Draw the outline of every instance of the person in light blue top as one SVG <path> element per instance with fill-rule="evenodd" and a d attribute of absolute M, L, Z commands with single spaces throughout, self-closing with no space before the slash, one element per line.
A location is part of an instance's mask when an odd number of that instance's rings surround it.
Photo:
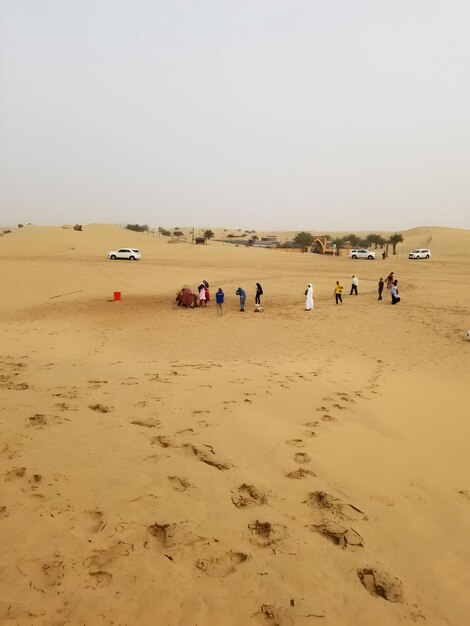
<path fill-rule="evenodd" d="M 240 312 L 244 312 L 245 310 L 246 292 L 240 287 L 239 287 L 236 292 L 236 295 L 238 295 L 240 299 Z"/>

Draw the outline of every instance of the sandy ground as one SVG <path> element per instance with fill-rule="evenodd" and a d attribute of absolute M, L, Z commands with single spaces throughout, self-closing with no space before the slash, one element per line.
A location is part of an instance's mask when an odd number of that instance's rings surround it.
<path fill-rule="evenodd" d="M 3 297 L 0 306 L 1 369 L 0 374 L 0 625 L 229 626 L 255 624 L 288 626 L 467 625 L 470 612 L 470 464 L 469 460 L 470 346 L 464 335 L 470 324 L 470 231 L 425 228 L 409 231 L 396 259 L 363 261 L 217 244 L 189 246 L 96 224 L 79 233 L 69 229 L 26 227 L 0 238 L 0 277 Z M 175 290 L 185 283 L 196 286 L 203 278 L 226 292 L 225 316 L 218 318 L 213 303 L 204 310 L 183 310 L 174 304 Z M 397 307 L 376 300 L 376 280 L 394 270 L 403 300 Z M 140 262 L 107 261 L 107 250 L 123 245 L 138 246 L 144 255 Z M 407 249 L 425 244 L 431 232 L 433 257 L 428 261 L 407 261 Z M 263 314 L 253 314 L 254 282 L 264 285 Z M 315 283 L 315 311 L 303 311 L 306 282 Z M 249 306 L 240 314 L 234 292 L 239 285 L 247 289 Z M 345 285 L 344 305 L 336 307 L 332 294 L 336 278 Z M 347 296 L 353 272 L 360 278 L 359 296 Z M 115 289 L 123 292 L 123 302 L 111 302 Z"/>

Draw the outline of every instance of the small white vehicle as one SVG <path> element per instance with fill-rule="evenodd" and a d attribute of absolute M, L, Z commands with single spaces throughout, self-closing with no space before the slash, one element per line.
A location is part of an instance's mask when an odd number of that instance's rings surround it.
<path fill-rule="evenodd" d="M 409 259 L 427 259 L 431 257 L 431 251 L 428 249 L 415 249 L 409 253 Z"/>
<path fill-rule="evenodd" d="M 363 258 L 371 260 L 376 258 L 376 253 L 363 248 L 359 249 L 352 249 L 348 254 L 349 258 L 356 259 Z"/>
<path fill-rule="evenodd" d="M 136 260 L 141 258 L 141 254 L 138 249 L 130 248 L 122 248 L 117 251 L 110 251 L 108 254 L 108 258 L 112 260 L 121 259 Z"/>

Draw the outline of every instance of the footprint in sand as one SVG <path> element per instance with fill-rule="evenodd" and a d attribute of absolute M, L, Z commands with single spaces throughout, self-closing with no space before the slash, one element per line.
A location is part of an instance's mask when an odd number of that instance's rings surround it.
<path fill-rule="evenodd" d="M 91 576 L 95 576 L 109 566 L 119 559 L 130 555 L 135 547 L 131 544 L 118 541 L 106 549 L 94 549 L 91 556 L 85 560 L 85 564 L 88 569 Z"/>
<path fill-rule="evenodd" d="M 85 511 L 83 515 L 85 535 L 94 534 L 102 531 L 106 527 L 107 523 L 104 518 L 104 512 L 99 509 Z"/>
<path fill-rule="evenodd" d="M 253 523 L 247 525 L 251 533 L 250 542 L 260 547 L 268 547 L 276 545 L 287 536 L 287 529 L 284 525 L 273 524 L 269 522 L 261 522 L 257 520 Z"/>
<path fill-rule="evenodd" d="M 332 521 L 325 520 L 324 522 L 317 524 L 310 525 L 310 530 L 313 532 L 317 532 L 336 545 L 344 549 L 354 550 L 364 546 L 364 541 L 357 531 Z"/>
<path fill-rule="evenodd" d="M 38 427 L 40 428 L 46 425 L 47 423 L 46 417 L 42 414 L 35 414 L 35 415 L 28 418 L 27 417 L 26 423 L 27 421 L 27 427 Z"/>
<path fill-rule="evenodd" d="M 164 448 L 176 447 L 177 444 L 174 442 L 168 437 L 163 435 L 159 435 L 159 436 L 153 438 L 151 442 L 153 445 L 157 445 L 157 444 Z"/>
<path fill-rule="evenodd" d="M 316 476 L 316 474 L 311 470 L 303 468 L 299 468 L 296 470 L 291 471 L 285 473 L 285 476 L 290 479 L 297 479 L 297 480 L 305 478 L 309 476 Z"/>
<path fill-rule="evenodd" d="M 77 411 L 78 407 L 75 405 L 71 405 L 64 402 L 59 402 L 54 405 L 56 408 L 62 411 Z"/>
<path fill-rule="evenodd" d="M 144 547 L 150 549 L 153 545 L 165 556 L 172 561 L 178 556 L 182 556 L 186 553 L 192 553 L 206 549 L 210 542 L 204 537 L 195 534 L 186 522 L 180 522 L 178 523 L 154 523 L 148 526 L 147 529 L 152 538 L 149 542 L 144 542 Z"/>
<path fill-rule="evenodd" d="M 89 571 L 89 574 L 91 582 L 91 586 L 95 589 L 109 586 L 112 583 L 113 577 L 111 573 L 101 570 L 95 571 Z"/>
<path fill-rule="evenodd" d="M 24 383 L 19 383 L 8 385 L 8 389 L 13 390 L 26 390 L 30 387 L 29 386 L 28 384 L 23 382 Z"/>
<path fill-rule="evenodd" d="M 131 424 L 147 428 L 153 428 L 158 427 L 162 424 L 161 423 L 158 419 L 150 418 L 146 418 L 148 419 L 141 419 L 143 420 L 136 419 L 131 421 Z"/>
<path fill-rule="evenodd" d="M 4 474 L 4 480 L 7 482 L 23 478 L 24 477 L 26 472 L 26 468 L 25 467 L 21 467 L 19 468 L 14 468 L 8 471 Z"/>
<path fill-rule="evenodd" d="M 245 562 L 250 557 L 246 554 L 241 552 L 229 551 L 223 555 L 210 560 L 197 560 L 196 567 L 206 574 L 213 577 L 223 578 L 235 572 L 238 566 Z"/>
<path fill-rule="evenodd" d="M 93 404 L 89 405 L 89 408 L 94 411 L 97 412 L 105 414 L 106 413 L 111 412 L 113 411 L 113 407 L 108 407 L 108 406 L 97 403 L 98 404 Z"/>
<path fill-rule="evenodd" d="M 370 594 L 384 599 L 391 602 L 402 602 L 404 594 L 402 582 L 397 578 L 389 574 L 379 566 L 361 568 L 357 570 L 357 574 L 362 584 Z"/>
<path fill-rule="evenodd" d="M 296 463 L 302 464 L 309 463 L 311 460 L 311 456 L 305 453 L 296 453 L 293 458 Z"/>
<path fill-rule="evenodd" d="M 232 492 L 231 500 L 237 508 L 247 508 L 267 503 L 267 497 L 264 492 L 253 485 L 243 483 L 242 485 Z"/>
<path fill-rule="evenodd" d="M 337 498 L 323 491 L 315 491 L 307 495 L 306 503 L 315 511 L 326 512 L 337 519 L 366 519 L 366 514 L 360 509 L 352 504 L 342 502 Z"/>
<path fill-rule="evenodd" d="M 167 477 L 172 487 L 175 491 L 180 492 L 186 491 L 190 486 L 191 488 L 191 483 L 186 479 L 182 477 L 174 476 L 169 476 Z"/>
<path fill-rule="evenodd" d="M 223 460 L 216 456 L 211 446 L 207 445 L 208 451 L 200 449 L 192 444 L 185 443 L 181 446 L 182 450 L 189 456 L 193 456 L 202 462 L 219 470 L 223 471 L 231 469 L 231 464 Z"/>
<path fill-rule="evenodd" d="M 304 447 L 307 445 L 306 444 L 303 440 L 299 439 L 289 439 L 291 440 L 286 440 L 285 443 L 290 446 L 299 447 Z"/>

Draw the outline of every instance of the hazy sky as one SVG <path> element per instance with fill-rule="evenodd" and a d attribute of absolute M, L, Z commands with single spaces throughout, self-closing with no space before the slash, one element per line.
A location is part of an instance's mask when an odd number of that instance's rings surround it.
<path fill-rule="evenodd" d="M 421 225 L 470 226 L 470 0 L 0 0 L 0 224 L 23 222 L 42 224 L 105 222 L 135 222 L 166 226 L 207 225 L 262 229 L 399 229 Z"/>

